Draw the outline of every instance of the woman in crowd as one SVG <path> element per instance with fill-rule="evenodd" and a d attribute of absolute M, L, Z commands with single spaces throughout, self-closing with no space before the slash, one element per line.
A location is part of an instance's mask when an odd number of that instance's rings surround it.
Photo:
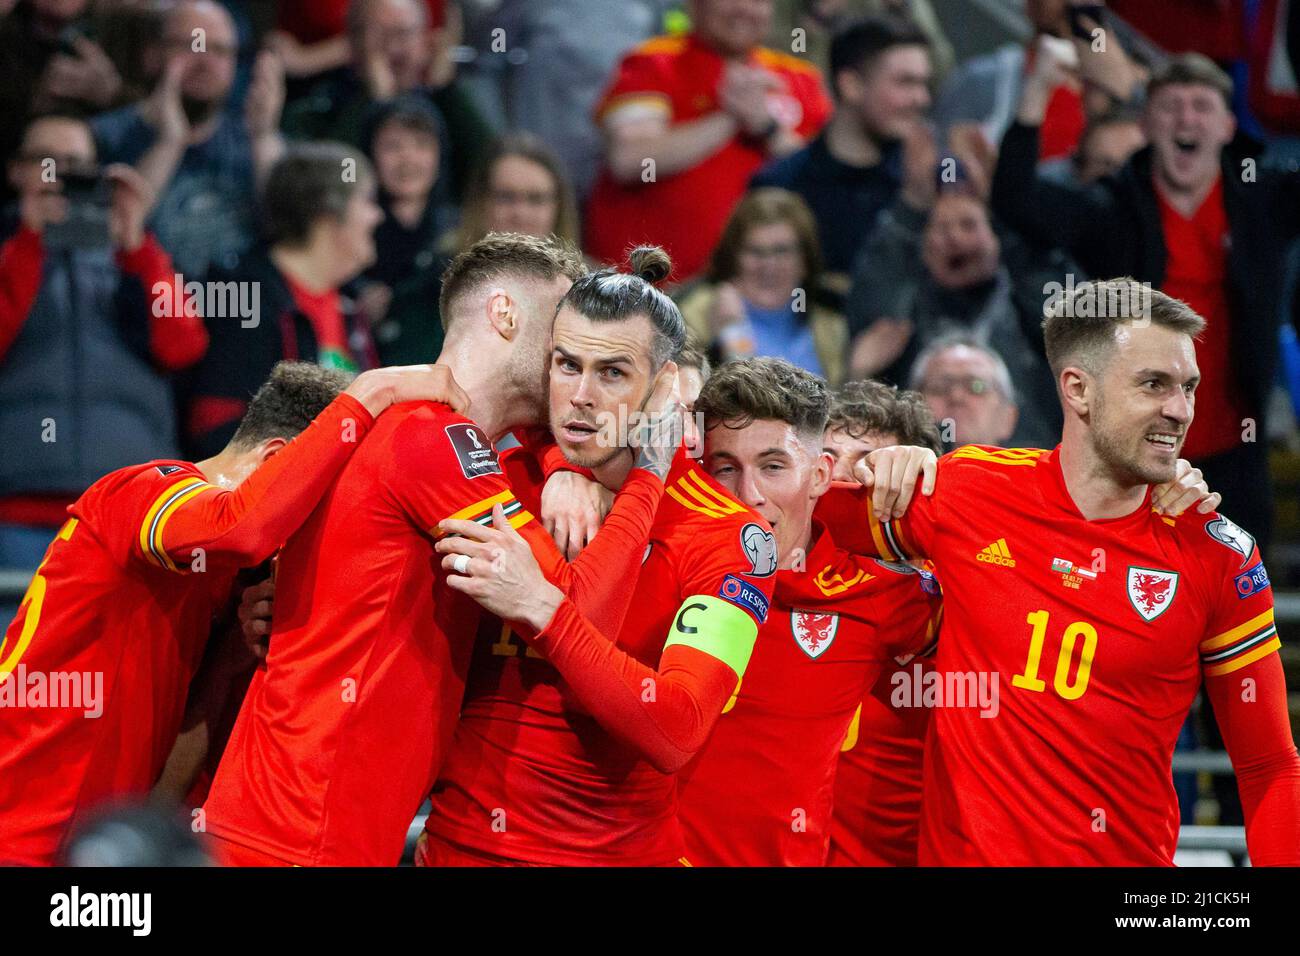
<path fill-rule="evenodd" d="M 471 178 L 454 249 L 455 254 L 463 251 L 491 231 L 506 231 L 538 236 L 553 234 L 579 245 L 577 206 L 573 188 L 556 155 L 539 139 L 531 134 L 520 133 L 505 136 L 495 141 Z"/>
<path fill-rule="evenodd" d="M 230 440 L 254 392 L 280 360 L 308 361 L 353 372 L 376 366 L 377 359 L 365 322 L 350 310 L 339 289 L 375 262 L 374 231 L 383 215 L 375 200 L 375 174 L 365 156 L 339 143 L 315 142 L 293 144 L 271 170 L 263 192 L 261 222 L 263 241 L 229 271 L 212 274 L 205 288 L 226 290 L 220 295 L 205 296 L 203 313 L 211 339 L 208 353 L 197 368 L 189 395 L 186 429 L 191 456 L 211 456 Z"/>
<path fill-rule="evenodd" d="M 761 188 L 748 193 L 734 209 L 715 251 L 706 280 L 683 292 L 679 304 L 690 329 L 692 340 L 721 360 L 752 355 L 777 356 L 823 376 L 836 388 L 844 379 L 848 334 L 844 316 L 819 304 L 822 261 L 813 217 L 804 201 L 796 194 L 777 188 Z"/>
<path fill-rule="evenodd" d="M 357 283 L 357 306 L 370 326 L 381 365 L 404 365 L 432 361 L 441 348 L 443 333 L 438 307 L 441 277 L 449 260 L 437 246 L 455 220 L 447 180 L 447 136 L 442 117 L 426 98 L 406 95 L 379 106 L 367 126 L 366 150 L 374 164 L 384 218 L 375 232 L 376 260 Z"/>

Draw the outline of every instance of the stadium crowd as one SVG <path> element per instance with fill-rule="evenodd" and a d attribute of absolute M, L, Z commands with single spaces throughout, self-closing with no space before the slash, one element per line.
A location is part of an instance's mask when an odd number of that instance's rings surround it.
<path fill-rule="evenodd" d="M 1061 382 L 1062 359 L 1094 345 L 1059 328 L 1103 293 L 1135 296 L 1161 334 L 1196 335 L 1195 428 L 1178 437 L 1179 470 L 1150 479 L 1169 514 L 1219 498 L 1232 521 L 1198 538 L 1245 546 L 1239 566 L 1289 552 L 1297 469 L 1269 458 L 1300 446 L 1300 2 L 1025 0 L 1023 38 L 971 51 L 961 3 L 903 0 L 0 0 L 0 159 L 0 569 L 36 575 L 24 598 L 0 596 L 0 686 L 21 658 L 37 666 L 41 600 L 78 523 L 127 522 L 152 573 L 175 572 L 197 547 L 219 572 L 197 593 L 169 598 L 123 586 L 118 600 L 142 609 L 121 627 L 149 628 L 155 604 L 171 604 L 173 649 L 152 652 L 150 686 L 172 687 L 167 704 L 112 716 L 146 738 L 107 754 L 45 726 L 49 747 L 83 748 L 88 764 L 35 825 L 5 828 L 43 795 L 16 782 L 49 754 L 21 754 L 37 732 L 0 713 L 0 862 L 68 860 L 67 827 L 102 801 L 152 790 L 211 819 L 225 862 L 397 862 L 412 812 L 437 784 L 417 859 L 424 864 L 673 862 L 822 865 L 985 863 L 1004 793 L 992 785 L 948 807 L 920 808 L 928 710 L 889 704 L 897 683 L 933 673 L 960 575 L 945 576 L 935 515 L 980 525 L 942 484 L 995 498 L 1003 493 L 970 465 L 1050 467 L 1033 452 L 943 458 L 930 511 L 936 457 L 968 445 L 1050 450 L 1081 425 Z M 1188 715 L 1202 672 L 1143 705 L 1181 746 L 1237 749 L 1237 778 L 1175 774 L 1179 820 L 1245 825 L 1259 861 L 1298 862 L 1285 826 L 1300 771 L 1211 679 L 1264 660 L 1244 647 L 1277 649 L 1264 579 L 1235 579 L 1245 620 L 1206 611 L 1203 701 Z M 371 710 L 340 726 L 329 716 L 338 684 L 312 683 L 324 646 L 375 658 L 367 694 L 441 696 L 428 711 Z M 1096 851 L 1068 838 L 1005 849 L 1007 862 L 1168 863 L 1174 848 L 1157 805 L 1144 826 Z M 394 605 L 450 634 L 461 589 L 485 608 L 473 661 L 449 639 L 441 673 L 418 646 L 361 645 Z M 810 798 L 782 779 L 740 807 L 729 790 L 757 743 L 783 733 L 776 697 L 789 692 L 808 723 L 798 765 L 772 764 L 771 776 L 818 782 Z M 768 502 L 745 475 L 763 451 L 808 438 L 830 455 L 802 491 Z M 594 452 L 600 421 L 576 409 L 621 403 L 664 414 L 616 473 Z M 779 675 L 826 652 L 839 629 L 841 646 L 861 642 L 852 679 L 815 677 L 787 692 Z M 587 384 L 599 324 L 644 316 L 651 332 L 612 344 L 624 353 Z M 790 663 L 738 648 L 782 609 Z M 960 785 L 980 742 L 953 719 L 945 776 Z M 723 621 L 717 647 L 684 633 L 680 599 L 699 593 L 699 619 Z M 104 487 L 101 477 L 160 460 L 158 484 Z M 561 675 L 541 693 L 518 667 L 541 655 Z M 536 794 L 496 829 L 496 800 L 513 787 Z M 520 338 L 539 314 L 558 315 L 550 348 Z M 471 569 L 490 544 L 507 556 L 494 585 Z M 1088 686 L 1086 649 L 1072 681 L 1058 669 L 1055 689 L 1068 700 Z M 393 553 L 414 554 L 437 528 L 436 561 L 404 570 Z M 369 439 L 355 455 L 330 440 L 349 420 Z M 1016 685 L 1033 688 L 1047 612 Z M 416 400 L 441 401 L 473 420 L 418 416 Z M 460 473 L 473 495 L 421 479 L 429 471 Z M 981 562 L 1016 566 L 998 534 Z M 660 697 L 653 720 L 636 703 L 647 679 Z M 787 807 L 780 835 L 763 838 L 770 806 Z M 876 538 L 830 541 L 855 520 Z M 871 519 L 850 483 L 874 484 Z M 445 433 L 453 454 L 435 449 L 419 428 Z M 676 454 L 681 440 L 702 459 L 702 473 Z M 572 837 L 557 849 L 537 836 L 558 829 Z M 712 518 L 745 548 L 720 546 Z M 1215 592 L 1185 570 L 1185 592 Z"/>

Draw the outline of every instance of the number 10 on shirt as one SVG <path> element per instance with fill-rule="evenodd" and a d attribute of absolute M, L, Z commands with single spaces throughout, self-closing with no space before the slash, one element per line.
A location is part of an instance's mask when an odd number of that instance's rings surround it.
<path fill-rule="evenodd" d="M 1086 622 L 1077 621 L 1068 625 L 1062 635 L 1053 682 L 1054 691 L 1065 700 L 1076 700 L 1084 694 L 1088 684 L 1098 636 L 1095 627 Z M 1026 620 L 1032 628 L 1028 655 L 1023 673 L 1015 675 L 1012 679 L 1013 686 L 1037 692 L 1045 692 L 1046 682 L 1037 676 L 1047 633 L 1050 614 L 1045 609 L 1028 613 Z M 1073 681 L 1068 678 L 1076 644 L 1081 636 L 1083 641 L 1077 672 Z"/>

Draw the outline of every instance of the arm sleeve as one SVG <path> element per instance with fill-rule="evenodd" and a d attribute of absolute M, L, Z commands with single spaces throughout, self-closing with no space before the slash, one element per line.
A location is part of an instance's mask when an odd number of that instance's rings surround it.
<path fill-rule="evenodd" d="M 717 600 L 716 605 L 688 597 L 674 621 L 674 636 L 688 637 L 697 643 L 668 643 L 656 669 L 643 664 L 598 632 L 566 598 L 544 631 L 526 640 L 558 669 L 582 706 L 611 732 L 635 748 L 659 771 L 670 775 L 685 765 L 705 742 L 743 672 L 757 633 L 757 627 L 745 611 Z M 730 664 L 697 646 L 705 632 L 738 653 Z"/>
<path fill-rule="evenodd" d="M 643 469 L 633 469 L 615 498 L 610 511 L 596 536 L 571 564 L 565 560 L 549 534 L 535 521 L 520 531 L 529 544 L 546 577 L 571 599 L 580 613 L 589 618 L 599 632 L 616 635 L 621 628 L 632 596 L 663 489 L 658 477 Z"/>
<path fill-rule="evenodd" d="M 1245 818 L 1247 847 L 1254 866 L 1300 866 L 1300 763 L 1289 723 L 1285 682 L 1280 658 L 1275 652 L 1270 654 L 1234 672 L 1232 677 L 1207 677 L 1205 684 L 1235 772 Z"/>
<path fill-rule="evenodd" d="M 932 653 L 937 643 L 938 631 L 942 613 L 942 601 L 937 581 L 929 571 L 912 568 L 905 571 L 900 569 L 881 572 L 887 575 L 902 577 L 902 581 L 891 581 L 891 586 L 877 597 L 878 606 L 882 609 L 879 626 L 882 632 L 884 648 L 900 664 Z"/>
<path fill-rule="evenodd" d="M 258 468 L 234 490 L 226 491 L 190 474 L 154 499 L 141 521 L 135 542 L 143 559 L 173 571 L 197 570 L 196 555 L 201 550 L 204 564 L 238 567 L 255 566 L 270 556 L 305 520 L 374 422 L 373 418 L 361 403 L 346 394 L 340 395 L 300 434 Z"/>
<path fill-rule="evenodd" d="M 1075 256 L 1093 251 L 1094 247 L 1107 245 L 1114 218 L 1109 205 L 1097 190 L 1050 182 L 1037 175 L 1039 144 L 1039 128 L 1015 122 L 1009 127 L 1002 140 L 991 188 L 990 203 L 994 213 L 1008 225 L 1034 243 L 1049 247 L 1062 247 Z"/>
<path fill-rule="evenodd" d="M 660 69 L 658 58 L 634 52 L 624 58 L 618 67 L 613 79 L 598 100 L 595 109 L 595 119 L 598 127 L 602 127 L 612 112 L 627 106 L 638 105 L 671 115 L 672 108 L 671 101 L 665 90 L 665 81 Z"/>
<path fill-rule="evenodd" d="M 551 476 L 560 471 L 570 471 L 595 481 L 594 473 L 589 469 L 569 463 L 547 429 L 539 427 L 534 427 L 516 432 L 516 436 L 525 450 L 536 458 L 540 464 L 544 480 L 549 480 Z"/>
<path fill-rule="evenodd" d="M 798 73 L 790 83 L 792 93 L 801 102 L 802 116 L 795 131 L 800 137 L 808 138 L 817 134 L 824 126 L 831 116 L 833 109 L 829 96 L 818 71 L 813 70 L 806 73 Z"/>
<path fill-rule="evenodd" d="M 396 457 L 393 472 L 401 478 L 389 487 L 414 523 L 436 537 L 439 522 L 451 518 L 491 524 L 493 507 L 500 505 L 511 524 L 528 542 L 544 574 L 576 602 L 581 611 L 601 623 L 602 629 L 616 634 L 634 590 L 628 582 L 635 582 L 663 487 L 656 476 L 642 469 L 634 469 L 620 490 L 598 535 L 571 566 L 566 562 L 547 533 L 521 503 L 503 473 L 495 450 L 480 429 L 468 422 L 452 423 L 440 428 L 414 418 L 403 424 L 395 437 Z"/>
<path fill-rule="evenodd" d="M 42 279 L 44 254 L 40 235 L 31 229 L 21 228 L 0 247 L 0 360 L 2 360 L 22 329 L 38 293 Z"/>
<path fill-rule="evenodd" d="M 833 538 L 839 546 L 854 553 L 874 556 L 890 562 L 903 562 L 930 558 L 937 524 L 936 513 L 940 486 L 944 483 L 945 458 L 940 458 L 938 467 L 935 492 L 929 496 L 922 495 L 918 487 L 903 517 L 883 523 L 877 520 L 872 507 L 872 492 L 864 486 L 846 482 L 833 482 L 829 490 L 818 501 L 814 515 L 830 529 Z"/>
<path fill-rule="evenodd" d="M 173 371 L 184 369 L 196 363 L 205 354 L 208 344 L 208 335 L 202 317 L 179 285 L 170 258 L 151 233 L 147 235 L 138 249 L 129 253 L 119 253 L 119 264 L 126 273 L 139 281 L 146 293 L 147 302 L 154 303 L 164 300 L 172 306 L 166 309 L 150 308 L 148 317 L 150 353 L 161 368 Z"/>
<path fill-rule="evenodd" d="M 1238 552 L 1231 552 L 1230 563 L 1216 567 L 1217 606 L 1211 618 L 1208 638 L 1199 643 L 1204 684 L 1235 771 L 1245 819 L 1247 847 L 1254 866 L 1300 865 L 1300 761 L 1291 732 L 1285 683 L 1274 617 L 1272 591 L 1257 548 L 1252 550 L 1251 557 L 1241 564 Z"/>
<path fill-rule="evenodd" d="M 902 319 L 911 317 L 923 273 L 920 252 L 921 233 L 925 225 L 925 213 L 915 210 L 900 198 L 884 212 L 870 233 L 854 266 L 852 285 L 845 306 L 845 313 L 854 334 L 865 330 L 882 317 Z"/>
<path fill-rule="evenodd" d="M 720 525 L 715 535 L 702 528 L 683 536 L 677 561 L 681 591 L 686 596 L 673 619 L 657 669 L 637 660 L 578 614 L 575 608 L 563 604 L 547 628 L 534 637 L 526 627 L 520 634 L 558 669 L 582 706 L 609 730 L 636 749 L 660 771 L 669 774 L 681 768 L 703 745 L 747 667 L 761 624 L 765 622 L 776 575 L 752 576 L 753 565 L 741 537 L 754 521 L 741 527 L 730 523 Z"/>

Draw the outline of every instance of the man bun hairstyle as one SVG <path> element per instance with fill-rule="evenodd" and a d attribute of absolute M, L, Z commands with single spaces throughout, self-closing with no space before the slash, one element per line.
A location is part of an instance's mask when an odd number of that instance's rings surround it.
<path fill-rule="evenodd" d="M 843 432 L 854 438 L 861 438 L 868 434 L 891 435 L 897 438 L 899 444 L 926 447 L 938 454 L 943 454 L 941 436 L 930 410 L 921 393 L 873 380 L 847 382 L 834 394 L 827 429 Z"/>
<path fill-rule="evenodd" d="M 351 382 L 353 376 L 340 370 L 327 369 L 313 363 L 281 361 L 274 367 L 270 376 L 254 395 L 230 443 L 246 450 L 272 438 L 290 439 L 302 432 Z"/>
<path fill-rule="evenodd" d="M 767 357 L 728 361 L 715 370 L 705 384 L 695 406 L 696 414 L 702 414 L 706 431 L 719 426 L 741 429 L 758 420 L 782 421 L 792 426 L 801 437 L 820 446 L 831 408 L 830 390 L 824 379 L 783 359 Z"/>
<path fill-rule="evenodd" d="M 1116 343 L 1116 330 L 1121 326 L 1136 323 L 1157 325 L 1195 338 L 1205 329 L 1205 320 L 1187 304 L 1128 276 L 1114 279 L 1079 282 L 1072 291 L 1049 300 L 1042 323 L 1046 356 L 1055 377 L 1068 365 L 1077 365 L 1094 375 L 1098 374 Z"/>
<path fill-rule="evenodd" d="M 667 253 L 658 246 L 638 246 L 628 254 L 631 273 L 608 269 L 584 275 L 576 281 L 560 302 L 560 308 L 569 307 L 591 321 L 622 321 L 638 315 L 646 316 L 654 328 L 654 340 L 651 352 L 652 365 L 656 369 L 679 354 L 686 342 L 687 335 L 685 322 L 676 304 L 654 285 L 671 275 L 672 263 Z"/>

